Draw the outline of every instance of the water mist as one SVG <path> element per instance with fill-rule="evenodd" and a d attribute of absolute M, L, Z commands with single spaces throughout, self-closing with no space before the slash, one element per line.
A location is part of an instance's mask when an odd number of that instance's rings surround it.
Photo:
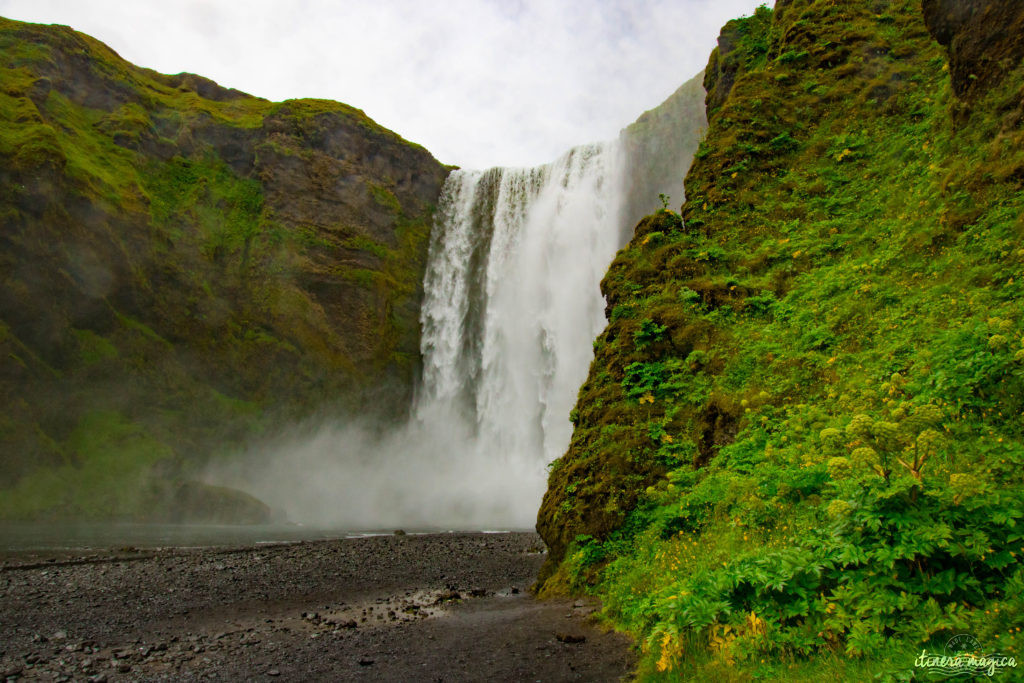
<path fill-rule="evenodd" d="M 565 451 L 572 433 L 568 417 L 592 357 L 592 341 L 606 324 L 599 283 L 615 253 L 628 237 L 621 209 L 624 165 L 618 142 L 574 148 L 553 163 L 536 168 L 453 172 L 447 180 L 437 211 L 424 282 L 425 297 L 421 311 L 423 374 L 409 423 L 384 435 L 360 424 L 330 425 L 284 437 L 247 461 L 244 473 L 217 478 L 248 490 L 295 522 L 351 528 L 527 528 L 533 525 L 546 481 L 546 465 Z"/>

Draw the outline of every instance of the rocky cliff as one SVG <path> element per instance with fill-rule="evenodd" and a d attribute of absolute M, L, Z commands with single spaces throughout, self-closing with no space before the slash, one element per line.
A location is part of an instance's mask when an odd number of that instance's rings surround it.
<path fill-rule="evenodd" d="M 637 120 L 622 131 L 620 137 L 624 152 L 626 166 L 623 213 L 630 226 L 642 217 L 663 207 L 660 197 L 664 196 L 666 203 L 681 203 L 684 198 L 683 179 L 696 151 L 707 122 L 704 105 L 705 94 L 702 73 L 687 81 L 657 107 L 643 113 Z"/>
<path fill-rule="evenodd" d="M 711 680 L 909 680 L 921 650 L 941 653 L 955 633 L 972 633 L 988 650 L 1019 651 L 1024 579 L 1015 548 L 1024 530 L 1024 494 L 1017 471 L 1024 462 L 1024 312 L 1021 308 L 1024 222 L 1024 72 L 1020 42 L 1024 5 L 1012 1 L 783 0 L 726 26 L 706 70 L 708 130 L 686 178 L 686 202 L 679 213 L 663 210 L 642 220 L 602 281 L 609 320 L 572 417 L 575 427 L 568 453 L 553 464 L 537 527 L 552 550 L 541 579 L 544 590 L 590 591 L 602 596 L 606 618 L 639 639 L 644 676 Z"/>
<path fill-rule="evenodd" d="M 0 19 L 0 391 L 5 398 L 0 421 L 0 517 L 164 515 L 153 510 L 154 500 L 196 500 L 210 494 L 182 484 L 199 463 L 276 419 L 359 404 L 399 417 L 405 409 L 418 368 L 421 284 L 434 202 L 449 171 L 423 149 L 380 127 L 358 109 L 321 99 L 270 103 L 191 74 L 165 75 L 131 65 L 98 41 L 63 26 L 41 26 Z"/>
<path fill-rule="evenodd" d="M 922 0 L 923 15 L 928 29 L 937 41 L 948 49 L 952 90 L 961 101 L 972 102 L 1001 80 L 1004 75 L 1018 66 L 1024 51 L 1024 14 L 1020 10 L 1019 4 L 1005 0 Z"/>

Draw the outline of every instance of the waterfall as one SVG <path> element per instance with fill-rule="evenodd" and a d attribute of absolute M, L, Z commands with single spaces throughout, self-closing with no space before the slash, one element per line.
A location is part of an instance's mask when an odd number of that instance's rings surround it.
<path fill-rule="evenodd" d="M 430 247 L 422 312 L 423 381 L 415 412 L 417 419 L 428 422 L 443 415 L 465 421 L 471 442 L 451 445 L 466 460 L 488 459 L 491 466 L 528 480 L 528 489 L 538 494 L 522 505 L 533 514 L 544 486 L 544 466 L 564 452 L 572 435 L 568 416 L 592 358 L 592 341 L 606 324 L 599 283 L 616 251 L 625 239 L 621 210 L 623 165 L 618 142 L 576 147 L 551 164 L 535 168 L 452 172 L 443 191 Z"/>
<path fill-rule="evenodd" d="M 605 325 L 600 282 L 617 249 L 628 241 L 637 220 L 659 208 L 659 192 L 682 202 L 684 177 L 705 126 L 703 76 L 697 75 L 656 108 L 643 114 L 613 142 L 576 147 L 552 163 L 531 169 L 457 170 L 450 174 L 438 203 L 429 249 L 421 311 L 423 372 L 409 420 L 401 428 L 374 420 L 373 411 L 339 420 L 314 420 L 260 444 L 236 462 L 208 470 L 207 479 L 250 492 L 294 522 L 352 529 L 423 528 L 532 528 L 546 483 L 546 465 L 566 451 L 573 430 L 568 417 L 592 359 L 592 341 Z"/>
<path fill-rule="evenodd" d="M 536 168 L 453 172 L 447 181 L 436 213 L 424 281 L 425 299 L 421 308 L 423 371 L 410 421 L 402 427 L 385 429 L 362 421 L 332 422 L 280 438 L 247 457 L 241 470 L 211 475 L 211 479 L 249 491 L 291 520 L 308 524 L 355 529 L 406 528 L 532 528 L 546 483 L 546 465 L 564 453 L 571 436 L 570 413 L 592 357 L 592 341 L 605 325 L 599 283 L 615 253 L 630 235 L 621 210 L 624 192 L 622 143 L 616 142 L 574 148 L 553 163 Z"/>

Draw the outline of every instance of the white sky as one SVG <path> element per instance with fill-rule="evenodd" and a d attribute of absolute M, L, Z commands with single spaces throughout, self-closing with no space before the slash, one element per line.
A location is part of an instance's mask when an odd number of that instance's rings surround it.
<path fill-rule="evenodd" d="M 440 161 L 473 168 L 534 165 L 550 161 L 573 145 L 613 138 L 621 128 L 658 103 L 705 66 L 721 27 L 728 19 L 752 13 L 762 0 L 247 0 L 0 0 L 0 16 L 26 21 L 65 24 L 102 40 L 131 62 L 167 73 L 194 72 L 230 87 L 273 100 L 301 97 L 332 98 L 362 109 L 374 120 L 430 150 Z"/>

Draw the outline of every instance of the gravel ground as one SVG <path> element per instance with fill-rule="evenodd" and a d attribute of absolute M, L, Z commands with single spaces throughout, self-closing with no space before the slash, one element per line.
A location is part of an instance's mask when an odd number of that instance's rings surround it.
<path fill-rule="evenodd" d="M 633 662 L 629 641 L 618 634 L 603 633 L 587 621 L 595 606 L 579 601 L 536 601 L 527 590 L 544 558 L 540 538 L 530 533 L 401 535 L 231 548 L 116 550 L 82 554 L 7 554 L 0 565 L 0 678 L 79 681 L 151 680 L 582 681 L 617 681 L 627 676 Z"/>

